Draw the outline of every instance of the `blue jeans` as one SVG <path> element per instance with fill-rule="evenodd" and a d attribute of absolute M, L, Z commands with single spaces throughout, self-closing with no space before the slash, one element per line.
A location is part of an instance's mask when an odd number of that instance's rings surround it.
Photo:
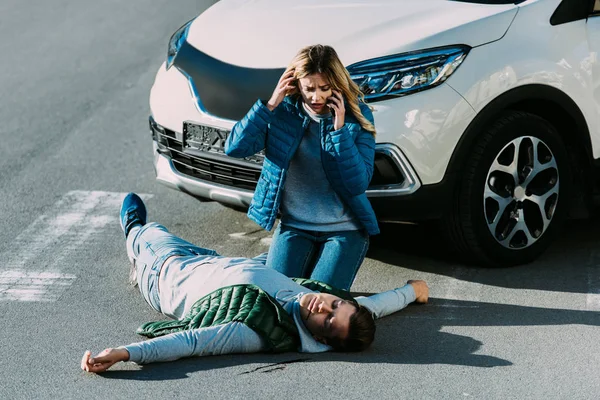
<path fill-rule="evenodd" d="M 127 252 L 136 269 L 138 287 L 145 300 L 157 311 L 161 312 L 158 283 L 161 269 L 168 258 L 175 256 L 195 256 L 199 255 L 218 256 L 215 250 L 207 249 L 192 244 L 172 234 L 163 226 L 156 223 L 149 223 L 139 229 L 132 230 L 128 236 L 126 244 Z"/>
<path fill-rule="evenodd" d="M 369 235 L 363 230 L 328 232 L 307 231 L 286 226 L 280 223 L 275 231 L 268 255 L 266 265 L 290 277 L 299 277 L 319 280 L 337 288 L 349 290 L 364 259 L 369 246 Z"/>

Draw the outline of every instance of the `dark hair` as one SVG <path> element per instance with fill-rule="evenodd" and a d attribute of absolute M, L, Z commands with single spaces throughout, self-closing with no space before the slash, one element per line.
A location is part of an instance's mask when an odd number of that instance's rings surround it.
<path fill-rule="evenodd" d="M 356 352 L 364 350 L 373 342 L 376 328 L 373 317 L 369 310 L 361 305 L 355 303 L 357 310 L 350 318 L 348 335 L 345 339 L 335 338 L 327 338 L 327 344 L 330 345 L 335 351 L 350 352 Z"/>

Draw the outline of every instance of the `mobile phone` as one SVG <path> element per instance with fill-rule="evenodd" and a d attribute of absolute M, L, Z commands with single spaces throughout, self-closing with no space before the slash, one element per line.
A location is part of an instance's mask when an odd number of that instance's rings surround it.
<path fill-rule="evenodd" d="M 334 104 L 332 100 L 330 99 L 332 98 L 328 98 L 326 101 L 326 103 L 327 105 Z M 329 106 L 329 111 L 330 109 L 331 114 L 335 114 L 335 112 L 334 108 L 330 107 Z"/>

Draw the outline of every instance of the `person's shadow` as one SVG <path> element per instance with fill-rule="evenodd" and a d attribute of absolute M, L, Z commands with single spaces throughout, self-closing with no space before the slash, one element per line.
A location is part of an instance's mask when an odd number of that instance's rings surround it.
<path fill-rule="evenodd" d="M 288 368 L 291 364 L 331 361 L 372 364 L 442 364 L 489 368 L 512 366 L 512 361 L 491 355 L 477 354 L 484 343 L 473 338 L 440 331 L 445 326 L 502 326 L 565 325 L 574 324 L 600 326 L 600 313 L 595 312 L 529 307 L 479 302 L 431 298 L 427 305 L 412 305 L 397 313 L 377 321 L 377 331 L 375 341 L 369 349 L 360 353 L 337 353 L 333 352 L 316 354 L 296 353 L 270 354 L 248 354 L 184 359 L 173 362 L 134 366 L 126 363 L 100 375 L 108 379 L 141 380 L 174 380 L 187 378 L 194 372 L 251 364 L 266 364 L 259 367 L 254 366 L 236 374 L 270 373 Z"/>
<path fill-rule="evenodd" d="M 600 287 L 600 228 L 599 218 L 585 220 L 569 221 L 550 248 L 532 263 L 508 268 L 489 268 L 467 260 L 465 255 L 458 255 L 448 243 L 437 225 L 431 224 L 418 225 L 380 224 L 382 234 L 372 237 L 367 257 L 390 265 L 452 277 L 456 279 L 488 285 L 516 289 L 529 289 L 570 293 L 589 293 L 591 284 L 593 290 Z"/>
<path fill-rule="evenodd" d="M 484 343 L 473 338 L 441 331 L 444 327 L 459 326 L 544 326 L 577 324 L 581 325 L 600 326 L 600 312 L 530 307 L 482 302 L 441 299 L 432 297 L 427 305 L 411 305 L 400 312 L 377 321 L 377 332 L 375 341 L 369 349 L 360 353 L 318 353 L 248 354 L 184 359 L 173 362 L 136 366 L 130 363 L 115 367 L 100 376 L 110 379 L 143 380 L 174 380 L 188 378 L 193 372 L 250 365 L 241 372 L 235 367 L 236 374 L 270 373 L 286 369 L 294 364 L 327 361 L 373 364 L 442 364 L 478 367 L 510 367 L 513 362 L 493 355 L 479 354 Z M 588 293 L 590 278 L 600 279 L 600 252 L 596 255 L 594 247 L 600 240 L 600 230 L 596 228 L 598 221 L 571 222 L 555 245 L 537 261 L 528 265 L 511 268 L 492 269 L 458 264 L 458 259 L 447 249 L 440 234 L 429 227 L 417 226 L 382 225 L 382 234 L 373 238 L 368 256 L 391 265 L 421 271 L 450 276 L 454 278 L 499 287 L 532 289 L 573 293 Z M 369 293 L 354 293 L 364 295 Z"/>

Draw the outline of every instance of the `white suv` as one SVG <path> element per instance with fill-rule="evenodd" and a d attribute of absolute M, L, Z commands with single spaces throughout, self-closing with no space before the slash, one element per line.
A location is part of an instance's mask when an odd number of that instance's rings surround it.
<path fill-rule="evenodd" d="M 380 221 L 410 221 L 439 220 L 456 248 L 481 264 L 491 266 L 512 265 L 531 261 L 549 246 L 566 216 L 585 216 L 591 208 L 600 160 L 600 0 L 456 0 L 300 0 L 222 0 L 175 32 L 169 42 L 166 62 L 160 67 L 150 94 L 151 124 L 157 181 L 196 197 L 238 207 L 248 207 L 261 169 L 262 153 L 241 161 L 223 155 L 223 145 L 230 128 L 245 114 L 258 97 L 267 100 L 284 68 L 302 46 L 319 43 L 333 46 L 374 109 L 377 138 L 376 168 L 367 194 Z"/>

